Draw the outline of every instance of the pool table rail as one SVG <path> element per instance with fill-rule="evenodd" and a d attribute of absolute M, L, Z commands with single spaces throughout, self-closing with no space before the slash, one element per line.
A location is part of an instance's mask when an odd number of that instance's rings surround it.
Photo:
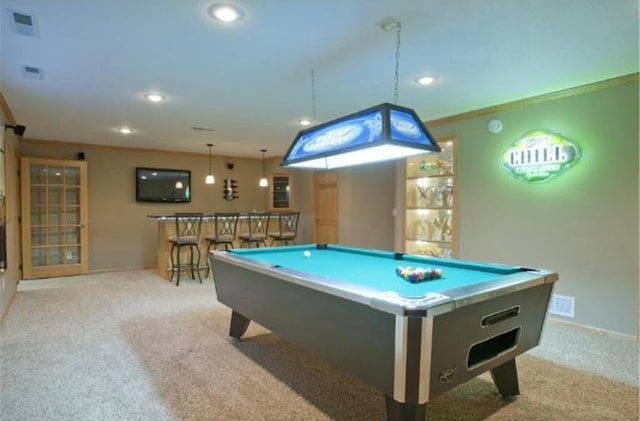
<path fill-rule="evenodd" d="M 491 298 L 534 287 L 541 284 L 558 281 L 558 274 L 547 270 L 516 267 L 517 272 L 511 267 L 510 274 L 500 276 L 493 280 L 438 292 L 428 292 L 424 295 L 416 297 L 403 296 L 394 291 L 383 291 L 360 284 L 351 283 L 276 265 L 233 252 L 223 251 L 211 251 L 212 266 L 218 260 L 239 267 L 251 266 L 254 271 L 289 282 L 367 305 L 379 310 L 402 316 L 431 317 L 455 310 L 455 309 Z M 480 265 L 466 261 L 462 263 L 465 268 L 477 269 Z M 342 246 L 331 246 L 337 250 L 360 250 Z M 377 252 L 381 255 L 393 256 L 392 252 Z M 491 265 L 498 268 L 507 267 L 503 265 Z M 453 265 L 452 261 L 446 265 Z"/>

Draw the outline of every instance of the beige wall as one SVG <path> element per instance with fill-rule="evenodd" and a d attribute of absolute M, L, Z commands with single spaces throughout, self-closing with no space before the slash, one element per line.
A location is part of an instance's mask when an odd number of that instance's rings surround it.
<path fill-rule="evenodd" d="M 395 163 L 390 162 L 352 167 L 339 170 L 339 213 L 340 217 L 339 234 L 340 244 L 359 247 L 367 247 L 384 250 L 394 250 L 394 222 L 393 211 L 395 203 L 395 177 L 394 173 Z"/>
<path fill-rule="evenodd" d="M 172 214 L 177 211 L 194 211 L 208 213 L 219 211 L 235 211 L 244 212 L 266 209 L 266 189 L 258 188 L 258 180 L 262 172 L 260 160 L 218 157 L 213 158 L 213 170 L 217 183 L 212 186 L 203 183 L 208 170 L 208 155 L 186 154 L 85 146 L 81 147 L 50 142 L 33 143 L 26 141 L 22 148 L 23 156 L 74 159 L 79 151 L 84 151 L 88 167 L 89 201 L 89 266 L 91 271 L 112 269 L 156 267 L 156 246 L 157 242 L 156 223 L 149 215 Z M 192 202 L 183 204 L 145 203 L 135 201 L 134 167 L 170 168 L 191 170 Z M 227 176 L 238 180 L 239 190 L 239 199 L 227 201 L 222 198 L 222 182 Z M 234 170 L 228 170 L 225 165 L 228 160 L 234 162 Z"/>
<path fill-rule="evenodd" d="M 503 112 L 431 128 L 435 135 L 458 135 L 459 166 L 457 182 L 459 222 L 459 258 L 498 262 L 551 269 L 559 272 L 560 278 L 554 293 L 575 297 L 576 313 L 575 322 L 624 333 L 638 334 L 638 266 L 639 254 L 638 237 L 639 199 L 638 168 L 639 145 L 638 118 L 638 82 L 523 107 Z M 500 165 L 500 155 L 516 139 L 531 129 L 547 129 L 561 134 L 580 144 L 583 156 L 578 164 L 560 177 L 542 184 L 529 184 L 513 179 Z M 487 132 L 487 122 L 497 117 L 504 122 L 504 130 L 497 135 Z M 398 189 L 400 207 L 404 190 Z"/>
<path fill-rule="evenodd" d="M 301 212 L 298 230 L 298 244 L 312 243 L 313 239 L 313 172 L 305 170 L 289 170 L 293 177 L 292 181 L 293 193 L 293 201 L 295 209 Z M 281 160 L 277 160 L 277 163 L 269 168 L 273 171 L 279 172 L 284 170 L 277 168 Z"/>
<path fill-rule="evenodd" d="M 388 162 L 372 165 L 367 165 L 341 169 L 337 170 L 338 174 L 338 180 L 339 244 L 357 247 L 366 247 L 384 250 L 394 250 L 394 224 L 393 211 L 395 203 L 395 193 L 394 189 L 395 177 L 394 173 L 395 163 Z M 299 244 L 313 242 L 313 171 L 307 170 L 294 170 L 294 186 L 296 206 L 301 212 L 302 223 L 299 232 Z"/>
<path fill-rule="evenodd" d="M 20 272 L 19 268 L 20 260 L 20 227 L 18 221 L 20 210 L 18 175 L 18 161 L 19 147 L 17 138 L 11 129 L 0 128 L 3 132 L 4 140 L 2 144 L 3 153 L 0 157 L 3 161 L 4 172 L 0 176 L 4 181 L 0 184 L 3 188 L 3 192 L 6 196 L 6 221 L 7 269 L 4 273 L 0 273 L 0 320 L 5 315 L 16 293 Z M 6 120 L 6 116 L 1 115 L 2 125 Z"/>

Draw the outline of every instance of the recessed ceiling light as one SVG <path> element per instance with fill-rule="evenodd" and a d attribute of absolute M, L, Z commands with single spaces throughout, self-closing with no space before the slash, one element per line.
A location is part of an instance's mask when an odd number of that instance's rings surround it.
<path fill-rule="evenodd" d="M 311 120 L 307 119 L 301 119 L 299 122 L 300 125 L 303 126 L 307 126 L 311 125 Z"/>
<path fill-rule="evenodd" d="M 214 18 L 223 22 L 229 23 L 238 21 L 242 19 L 245 13 L 238 7 L 234 5 L 230 4 L 213 4 L 209 9 L 209 14 Z"/>
<path fill-rule="evenodd" d="M 160 102 L 164 100 L 165 98 L 165 96 L 158 93 L 148 93 L 143 96 L 146 98 L 146 99 L 152 102 Z"/>
<path fill-rule="evenodd" d="M 422 76 L 416 79 L 415 79 L 417 83 L 424 86 L 432 84 L 437 78 L 433 76 Z"/>
<path fill-rule="evenodd" d="M 120 133 L 124 134 L 128 134 L 132 133 L 132 130 L 130 128 L 126 127 L 122 127 L 118 129 Z"/>

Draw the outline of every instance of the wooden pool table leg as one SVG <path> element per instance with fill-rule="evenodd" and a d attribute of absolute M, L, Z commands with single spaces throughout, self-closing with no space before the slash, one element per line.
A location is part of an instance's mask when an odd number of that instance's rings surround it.
<path fill-rule="evenodd" d="M 395 400 L 390 395 L 385 395 L 386 403 L 387 421 L 425 421 L 426 417 L 426 404 L 402 403 Z"/>
<path fill-rule="evenodd" d="M 510 360 L 491 370 L 490 369 L 492 378 L 501 395 L 505 398 L 509 398 L 519 394 L 519 389 L 516 364 L 515 363 L 515 358 Z"/>
<path fill-rule="evenodd" d="M 229 335 L 234 338 L 240 339 L 242 335 L 246 332 L 248 327 L 251 320 L 243 315 L 233 310 L 231 318 Z"/>

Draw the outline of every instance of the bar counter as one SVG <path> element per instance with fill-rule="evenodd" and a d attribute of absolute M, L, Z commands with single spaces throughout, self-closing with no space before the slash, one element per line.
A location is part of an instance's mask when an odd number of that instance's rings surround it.
<path fill-rule="evenodd" d="M 148 218 L 156 219 L 157 223 L 157 257 L 158 271 L 159 275 L 168 280 L 170 279 L 171 263 L 170 253 L 171 247 L 168 238 L 176 233 L 175 228 L 175 215 L 170 214 L 168 215 L 147 215 Z M 200 267 L 204 274 L 208 265 L 207 260 L 207 242 L 204 237 L 206 235 L 214 233 L 214 214 L 204 214 L 199 241 L 200 257 Z M 247 224 L 248 214 L 240 212 L 239 217 L 234 246 L 239 248 L 240 242 L 237 235 L 248 230 Z M 277 218 L 279 214 L 276 212 L 271 212 L 271 216 L 269 224 L 269 231 L 274 231 L 277 226 Z M 186 261 L 188 252 L 187 250 L 183 250 L 186 256 L 180 260 Z"/>

